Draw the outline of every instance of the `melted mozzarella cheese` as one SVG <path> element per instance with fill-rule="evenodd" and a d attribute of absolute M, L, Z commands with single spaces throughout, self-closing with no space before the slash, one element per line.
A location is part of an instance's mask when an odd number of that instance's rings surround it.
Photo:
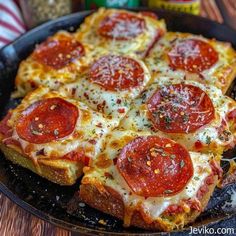
<path fill-rule="evenodd" d="M 148 111 L 146 103 L 148 100 L 157 89 L 164 85 L 168 85 L 183 82 L 183 80 L 179 79 L 170 79 L 167 77 L 158 77 L 153 84 L 148 87 L 132 104 L 131 110 L 129 111 L 121 122 L 119 127 L 125 129 L 129 129 L 137 131 L 147 131 L 161 136 L 170 138 L 180 143 L 185 146 L 189 150 L 197 150 L 195 147 L 195 142 L 200 141 L 207 151 L 211 151 L 217 153 L 221 153 L 225 149 L 234 144 L 234 135 L 229 128 L 229 124 L 226 123 L 225 132 L 228 132 L 228 140 L 222 138 L 218 132 L 223 120 L 227 122 L 226 119 L 227 112 L 229 112 L 234 106 L 236 109 L 236 103 L 231 99 L 227 97 L 222 94 L 221 90 L 213 86 L 206 86 L 202 84 L 192 81 L 185 81 L 186 84 L 191 84 L 200 88 L 207 93 L 211 100 L 215 109 L 215 119 L 208 124 L 202 127 L 193 133 L 180 134 L 172 133 L 165 133 L 158 130 L 153 131 L 153 124 L 151 120 L 147 117 Z M 201 114 L 199 114 L 199 119 L 201 119 Z"/>
<path fill-rule="evenodd" d="M 107 117 L 112 118 L 113 122 L 118 125 L 120 120 L 123 118 L 130 108 L 130 104 L 132 100 L 136 98 L 145 87 L 145 85 L 149 82 L 150 78 L 150 74 L 145 65 L 142 61 L 136 60 L 142 67 L 144 71 L 144 80 L 140 86 L 125 90 L 117 91 L 109 91 L 105 89 L 101 86 L 91 82 L 88 76 L 88 73 L 79 76 L 77 80 L 73 83 L 67 84 L 61 87 L 59 91 L 60 91 L 67 96 L 82 101 L 94 110 L 102 113 Z"/>
<path fill-rule="evenodd" d="M 126 207 L 132 206 L 137 208 L 140 203 L 146 214 L 154 220 L 158 218 L 170 205 L 175 204 L 180 204 L 182 200 L 196 197 L 197 192 L 204 182 L 205 178 L 209 176 L 212 172 L 209 162 L 213 156 L 210 154 L 203 154 L 192 152 L 190 152 L 194 170 L 194 174 L 184 189 L 179 193 L 173 196 L 165 197 L 152 197 L 146 198 L 137 195 L 132 192 L 125 180 L 113 164 L 106 168 L 96 168 L 96 162 L 96 160 L 94 164 L 95 168 L 85 173 L 85 178 L 92 183 L 98 181 L 103 185 L 107 186 L 112 188 L 119 193 L 123 200 Z M 133 139 L 139 136 L 147 136 L 150 134 L 146 132 L 121 131 L 117 130 L 108 136 L 106 147 L 102 154 L 111 159 L 115 159 L 119 155 L 119 151 L 127 144 L 127 140 Z M 105 173 L 111 174 L 113 178 L 107 178 Z M 116 144 L 114 147 L 114 143 Z"/>
<path fill-rule="evenodd" d="M 17 91 L 13 93 L 13 97 L 22 97 L 28 92 L 32 90 L 41 85 L 46 86 L 50 88 L 55 90 L 59 88 L 63 84 L 68 83 L 74 80 L 82 68 L 87 66 L 93 61 L 94 57 L 103 52 L 103 49 L 100 49 L 95 52 L 93 50 L 93 46 L 83 43 L 83 46 L 85 51 L 85 55 L 73 60 L 73 61 L 64 67 L 60 69 L 54 69 L 44 65 L 33 58 L 32 54 L 25 60 L 21 62 L 17 73 L 16 80 L 16 85 Z M 64 37 L 72 39 L 74 35 L 64 31 L 60 31 L 49 39 L 53 39 L 51 40 L 59 39 Z"/>
<path fill-rule="evenodd" d="M 145 61 L 149 69 L 153 72 L 154 76 L 159 76 L 160 74 L 163 76 L 167 76 L 170 78 L 184 78 L 190 80 L 195 80 L 202 83 L 207 84 L 213 85 L 221 89 L 225 93 L 229 85 L 227 81 L 231 82 L 230 78 L 233 73 L 234 77 L 236 75 L 236 71 L 234 67 L 236 63 L 236 53 L 230 45 L 229 43 L 219 42 L 219 41 L 207 39 L 201 36 L 184 33 L 174 32 L 169 32 L 165 34 L 165 35 L 155 46 L 151 51 Z M 205 70 L 201 72 L 201 78 L 199 75 L 178 69 L 172 70 L 169 65 L 167 54 L 172 48 L 174 44 L 176 44 L 182 40 L 187 38 L 192 39 L 198 39 L 210 44 L 217 52 L 219 56 L 218 61 L 209 69 Z M 192 49 L 189 55 L 196 56 L 197 50 L 193 53 Z"/>
<path fill-rule="evenodd" d="M 144 19 L 146 24 L 146 28 L 143 33 L 139 34 L 137 37 L 127 40 L 122 40 L 108 39 L 99 35 L 97 32 L 101 22 L 107 17 L 118 12 L 127 12 L 123 10 L 117 10 L 111 9 L 107 10 L 101 7 L 97 12 L 91 15 L 86 18 L 84 23 L 80 25 L 80 27 L 76 33 L 76 37 L 81 41 L 95 46 L 95 52 L 97 47 L 101 47 L 105 48 L 110 51 L 130 55 L 134 53 L 140 55 L 141 57 L 146 53 L 148 48 L 149 48 L 156 38 L 159 31 L 162 35 L 166 30 L 165 24 L 163 20 L 158 21 L 149 17 L 142 16 L 141 14 L 128 12 L 137 16 Z M 138 30 L 134 27 L 132 27 L 133 30 Z"/>
<path fill-rule="evenodd" d="M 45 158 L 56 157 L 61 157 L 68 153 L 72 151 L 78 150 L 82 150 L 85 155 L 93 159 L 101 150 L 103 146 L 105 136 L 113 127 L 112 123 L 101 114 L 91 110 L 83 103 L 66 98 L 61 94 L 57 92 L 49 92 L 49 88 L 40 87 L 29 95 L 23 99 L 22 103 L 13 111 L 12 116 L 8 123 L 13 129 L 13 133 L 12 138 L 16 140 L 20 143 L 23 150 L 27 155 L 35 159 L 37 158 L 37 154 L 40 150 L 44 149 Z M 40 144 L 36 144 L 30 143 L 26 141 L 19 137 L 15 129 L 15 125 L 21 114 L 29 105 L 39 100 L 53 97 L 59 97 L 77 106 L 79 110 L 79 117 L 73 132 L 69 135 L 60 139 L 55 140 L 47 143 Z M 26 148 L 30 145 L 30 151 Z"/>

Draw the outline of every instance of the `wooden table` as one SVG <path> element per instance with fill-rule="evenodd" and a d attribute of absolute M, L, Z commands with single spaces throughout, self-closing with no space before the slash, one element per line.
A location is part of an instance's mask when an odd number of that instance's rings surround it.
<path fill-rule="evenodd" d="M 2 194 L 0 194 L 0 236 L 12 236 L 10 235 L 18 236 L 29 236 L 27 235 L 40 236 L 44 235 L 47 236 L 67 236 L 71 235 L 71 232 L 54 226 L 34 216 L 22 209 L 12 202 Z M 201 15 L 217 21 L 221 23 L 225 20 L 228 23 L 236 27 L 236 0 L 206 0 L 202 0 L 202 4 Z M 225 12 L 221 12 L 217 6 L 216 1 L 219 5 Z M 234 25 L 232 23 L 234 18 Z M 226 9 L 228 10 L 226 15 Z"/>

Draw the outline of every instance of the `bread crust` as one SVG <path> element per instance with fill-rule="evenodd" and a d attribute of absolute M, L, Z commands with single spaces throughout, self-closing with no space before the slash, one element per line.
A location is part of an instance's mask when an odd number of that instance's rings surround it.
<path fill-rule="evenodd" d="M 124 219 L 125 209 L 123 201 L 121 197 L 115 190 L 105 187 L 106 191 L 105 193 L 98 190 L 96 186 L 92 184 L 82 184 L 80 187 L 80 197 L 84 202 L 92 207 L 109 214 L 120 219 Z M 159 219 L 152 222 L 148 224 L 143 218 L 142 214 L 139 211 L 135 210 L 132 215 L 131 221 L 131 225 L 141 228 L 150 230 L 171 231 L 175 229 L 183 228 L 186 225 L 193 222 L 199 216 L 201 212 L 196 210 L 191 209 L 189 213 L 185 213 L 177 214 L 169 218 L 161 215 Z M 209 190 L 205 194 L 200 201 L 203 209 L 206 207 L 209 200 L 214 190 L 218 180 L 218 176 L 214 176 L 214 180 L 213 184 L 209 185 L 208 188 Z M 182 220 L 179 223 L 177 219 L 181 217 Z"/>
<path fill-rule="evenodd" d="M 30 170 L 39 175 L 57 184 L 62 185 L 73 185 L 80 176 L 82 175 L 83 171 L 82 171 L 84 164 L 81 162 L 74 162 L 67 160 L 61 160 L 43 159 L 39 159 L 36 164 L 31 158 L 30 158 L 25 155 L 24 155 L 12 148 L 7 146 L 2 143 L 0 143 L 0 148 L 4 154 L 6 158 L 14 163 L 19 165 Z"/>
<path fill-rule="evenodd" d="M 225 71 L 226 76 L 224 78 L 223 72 L 222 74 L 221 89 L 224 95 L 225 94 L 226 94 L 229 89 L 230 91 L 230 88 L 233 82 L 236 77 L 236 51 L 231 47 L 227 50 L 227 54 L 230 61 L 230 66 L 227 68 L 230 70 L 226 71 L 228 70 Z M 224 44 L 223 42 L 222 44 Z"/>
<path fill-rule="evenodd" d="M 221 87 L 223 94 L 227 94 L 231 91 L 231 87 L 233 84 L 234 80 L 236 77 L 236 59 L 234 64 L 233 62 L 231 69 L 232 68 L 231 74 L 230 72 L 229 74 L 225 79 L 226 82 L 224 86 L 222 86 L 222 89 Z"/>

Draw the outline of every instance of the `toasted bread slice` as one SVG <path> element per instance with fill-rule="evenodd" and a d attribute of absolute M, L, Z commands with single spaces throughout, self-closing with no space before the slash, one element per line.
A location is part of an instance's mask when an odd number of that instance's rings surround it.
<path fill-rule="evenodd" d="M 158 80 L 158 76 L 167 76 L 171 78 L 181 78 L 184 80 L 194 80 L 207 85 L 213 85 L 221 90 L 225 95 L 236 75 L 236 53 L 230 43 L 226 42 L 221 42 L 214 39 L 208 39 L 201 36 L 188 33 L 172 32 L 168 32 L 153 48 L 146 59 L 146 64 L 153 73 L 153 77 Z M 198 62 L 202 60 L 202 64 Z M 214 56 L 215 60 L 212 60 Z M 181 60 L 183 64 L 181 65 Z"/>
<path fill-rule="evenodd" d="M 23 155 L 19 152 L 10 147 L 8 147 L 2 143 L 0 143 L 0 148 L 1 150 L 4 154 L 6 158 L 14 163 L 19 165 L 25 168 L 29 169 L 35 173 L 55 183 L 62 185 L 73 185 L 80 176 L 81 176 L 82 172 L 82 168 L 84 167 L 84 163 L 82 162 L 72 162 L 68 160 L 38 160 L 37 166 L 34 161 L 25 155 Z"/>
<path fill-rule="evenodd" d="M 235 118 L 236 102 L 231 98 L 222 94 L 222 91 L 214 86 L 201 84 L 195 81 L 181 81 L 181 79 L 175 79 L 168 77 L 159 77 L 159 80 L 146 87 L 146 89 L 133 102 L 131 108 L 119 125 L 119 127 L 126 130 L 143 131 L 149 132 L 163 137 L 167 137 L 183 145 L 190 151 L 206 153 L 212 153 L 219 155 L 235 146 L 235 127 L 231 123 L 235 122 Z M 199 104 L 208 99 L 211 101 L 214 112 L 214 118 L 208 122 L 205 115 L 210 110 L 210 103 L 204 109 L 203 107 L 196 111 L 197 108 L 192 105 L 187 105 L 196 101 L 198 101 L 194 104 Z M 167 99 L 168 95 L 165 95 L 162 101 L 151 109 L 150 108 L 151 101 L 153 102 L 156 98 L 159 91 L 164 91 L 170 89 L 172 98 Z M 182 86 L 183 91 L 190 91 L 183 93 L 179 91 L 173 96 L 175 90 L 178 85 Z M 204 122 L 196 129 L 191 131 L 191 127 L 200 122 Z M 183 128 L 183 131 L 173 128 L 178 126 Z M 186 94 L 196 94 L 191 97 Z M 176 96 L 182 102 L 177 102 Z M 192 92 L 198 90 L 199 94 Z M 164 103 L 164 99 L 169 100 Z M 163 123 L 158 124 L 158 122 L 163 122 Z M 171 103 L 172 107 L 168 105 Z M 196 119 L 193 118 L 195 114 Z M 184 123 L 186 125 L 184 129 Z"/>
<path fill-rule="evenodd" d="M 80 188 L 80 196 L 83 201 L 89 205 L 105 213 L 109 214 L 122 220 L 124 219 L 125 213 L 125 209 L 123 201 L 119 194 L 116 194 L 113 189 L 106 188 L 107 192 L 101 192 L 95 185 L 91 184 L 83 184 Z M 137 227 L 150 230 L 167 231 L 171 231 L 175 229 L 180 229 L 189 224 L 195 221 L 197 217 L 202 213 L 199 211 L 193 209 L 187 213 L 180 213 L 172 215 L 166 216 L 167 215 L 162 215 L 156 220 L 149 224 L 145 220 L 140 212 L 138 211 L 133 212 L 130 224 Z M 214 183 L 210 185 L 208 190 L 203 197 L 200 202 L 203 210 L 207 205 L 210 198 L 214 190 L 218 180 L 217 175 L 214 178 Z"/>
<path fill-rule="evenodd" d="M 79 28 L 75 34 L 76 39 L 82 42 L 93 45 L 96 52 L 100 47 L 112 52 L 116 52 L 129 55 L 135 54 L 142 58 L 148 53 L 153 44 L 165 34 L 166 30 L 166 26 L 164 20 L 157 20 L 154 14 L 147 14 L 147 12 L 136 12 L 128 11 L 121 9 L 110 9 L 100 8 L 98 11 L 86 17 L 85 21 L 81 24 Z"/>
<path fill-rule="evenodd" d="M 27 92 L 31 91 L 40 86 L 47 86 L 52 89 L 58 89 L 62 85 L 72 81 L 76 78 L 77 74 L 81 72 L 93 59 L 94 54 L 92 48 L 94 48 L 90 45 L 76 41 L 75 37 L 71 33 L 64 31 L 59 31 L 54 35 L 48 38 L 43 42 L 35 47 L 34 51 L 24 60 L 20 64 L 17 73 L 15 81 L 16 90 L 13 94 L 14 97 L 21 97 L 26 96 Z"/>
<path fill-rule="evenodd" d="M 45 87 L 41 87 L 28 94 L 14 110 L 9 111 L 8 115 L 0 122 L 0 147 L 8 159 L 56 183 L 63 185 L 70 185 L 76 182 L 77 178 L 82 175 L 82 167 L 88 164 L 90 160 L 94 158 L 103 146 L 105 135 L 114 125 L 101 114 L 94 111 L 89 108 L 83 103 L 67 98 L 60 93 L 51 91 Z"/>
<path fill-rule="evenodd" d="M 219 174 L 217 165 L 213 154 L 202 154 L 195 152 L 189 152 L 180 145 L 169 139 L 165 139 L 142 132 L 137 132 L 120 130 L 116 130 L 107 136 L 106 146 L 104 150 L 89 167 L 84 167 L 84 175 L 80 189 L 80 196 L 83 201 L 89 205 L 95 208 L 118 218 L 124 220 L 124 226 L 128 226 L 133 225 L 141 228 L 168 231 L 183 227 L 188 224 L 194 221 L 199 214 L 204 210 L 217 183 Z M 178 190 L 174 189 L 179 186 L 186 178 L 186 182 Z M 183 171 L 183 176 L 179 179 L 178 175 Z M 189 159 L 182 160 L 186 154 Z M 162 140 L 157 142 L 153 143 L 155 139 Z"/>

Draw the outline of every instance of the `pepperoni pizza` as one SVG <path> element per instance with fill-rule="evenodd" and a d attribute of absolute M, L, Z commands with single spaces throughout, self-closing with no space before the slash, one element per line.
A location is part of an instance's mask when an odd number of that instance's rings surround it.
<path fill-rule="evenodd" d="M 105 48 L 110 51 L 115 52 L 127 54 L 135 54 L 142 58 L 147 54 L 155 42 L 159 40 L 166 31 L 165 24 L 163 20 L 157 20 L 156 16 L 147 12 L 141 12 L 137 13 L 131 12 L 124 10 L 119 10 L 111 9 L 107 10 L 101 7 L 97 12 L 87 17 L 75 35 L 79 41 L 88 43 L 94 45 L 96 51 L 96 47 L 101 47 Z"/>
<path fill-rule="evenodd" d="M 211 152 L 220 155 L 226 150 L 235 146 L 235 129 L 228 119 L 230 112 L 235 111 L 236 107 L 236 102 L 230 98 L 222 94 L 221 90 L 213 86 L 206 86 L 194 81 L 188 81 L 182 82 L 183 80 L 170 79 L 166 77 L 160 77 L 158 82 L 154 83 L 141 93 L 141 95 L 133 102 L 132 107 L 120 124 L 120 128 L 138 131 L 147 131 L 154 134 L 170 138 L 185 146 L 189 151 Z"/>
<path fill-rule="evenodd" d="M 181 145 L 169 139 L 160 137 L 146 132 L 139 132 L 115 130 L 107 137 L 108 142 L 105 149 L 96 159 L 91 166 L 84 168 L 85 175 L 80 188 L 80 197 L 88 204 L 105 212 L 124 220 L 125 226 L 134 225 L 142 228 L 151 229 L 159 229 L 165 231 L 170 231 L 194 220 L 200 213 L 204 209 L 215 186 L 218 178 L 217 167 L 212 154 L 202 154 L 195 152 L 189 152 Z"/>
<path fill-rule="evenodd" d="M 112 128 L 112 124 L 100 113 L 93 111 L 81 102 L 64 97 L 63 94 L 56 92 L 50 92 L 48 88 L 40 87 L 33 92 L 27 95 L 19 106 L 13 110 L 11 110 L 3 121 L 0 126 L 0 133 L 1 147 L 8 158 L 14 162 L 30 169 L 54 182 L 64 185 L 72 185 L 82 173 L 82 167 L 89 164 L 90 159 L 93 159 L 103 146 L 104 139 L 104 135 Z M 13 155 L 7 155 L 10 150 L 13 151 Z"/>
<path fill-rule="evenodd" d="M 221 42 L 211 39 L 207 39 L 201 36 L 194 35 L 187 33 L 168 32 L 153 48 L 146 59 L 147 64 L 154 77 L 158 77 L 160 75 L 165 75 L 174 78 L 183 78 L 189 80 L 195 80 L 201 83 L 213 85 L 220 88 L 225 94 L 236 75 L 236 53 L 232 48 L 229 43 Z"/>
<path fill-rule="evenodd" d="M 17 90 L 14 95 L 16 97 L 20 97 L 25 96 L 26 93 L 36 88 L 41 85 L 50 87 L 52 89 L 57 89 L 63 84 L 67 83 L 74 80 L 79 72 L 90 63 L 94 55 L 92 50 L 92 46 L 85 43 L 82 43 L 75 39 L 74 35 L 67 32 L 61 31 L 56 34 L 50 37 L 44 42 L 36 46 L 35 50 L 33 52 L 27 59 L 22 61 L 19 67 L 15 82 Z"/>
<path fill-rule="evenodd" d="M 91 63 L 89 67 L 84 74 L 79 76 L 75 82 L 64 85 L 60 90 L 68 96 L 82 101 L 88 105 L 88 106 L 112 119 L 117 126 L 121 120 L 130 108 L 130 104 L 133 99 L 138 96 L 150 80 L 150 75 L 148 70 L 143 62 L 134 57 L 128 56 L 122 56 L 115 54 L 106 54 Z"/>
<path fill-rule="evenodd" d="M 37 46 L 30 56 L 20 64 L 16 79 L 16 96 L 25 96 L 20 105 L 10 111 L 0 123 L 0 148 L 9 160 L 33 171 L 41 176 L 61 185 L 72 185 L 83 174 L 79 195 L 83 201 L 93 207 L 123 220 L 125 226 L 135 225 L 141 228 L 168 231 L 181 228 L 193 221 L 204 210 L 215 187 L 222 174 L 220 163 L 222 152 L 236 146 L 236 102 L 224 94 L 229 87 L 236 73 L 236 54 L 229 44 L 208 39 L 196 35 L 170 32 L 166 33 L 164 21 L 160 20 L 152 13 L 146 12 L 133 13 L 125 10 L 101 9 L 86 18 L 76 33 L 59 32 Z"/>

